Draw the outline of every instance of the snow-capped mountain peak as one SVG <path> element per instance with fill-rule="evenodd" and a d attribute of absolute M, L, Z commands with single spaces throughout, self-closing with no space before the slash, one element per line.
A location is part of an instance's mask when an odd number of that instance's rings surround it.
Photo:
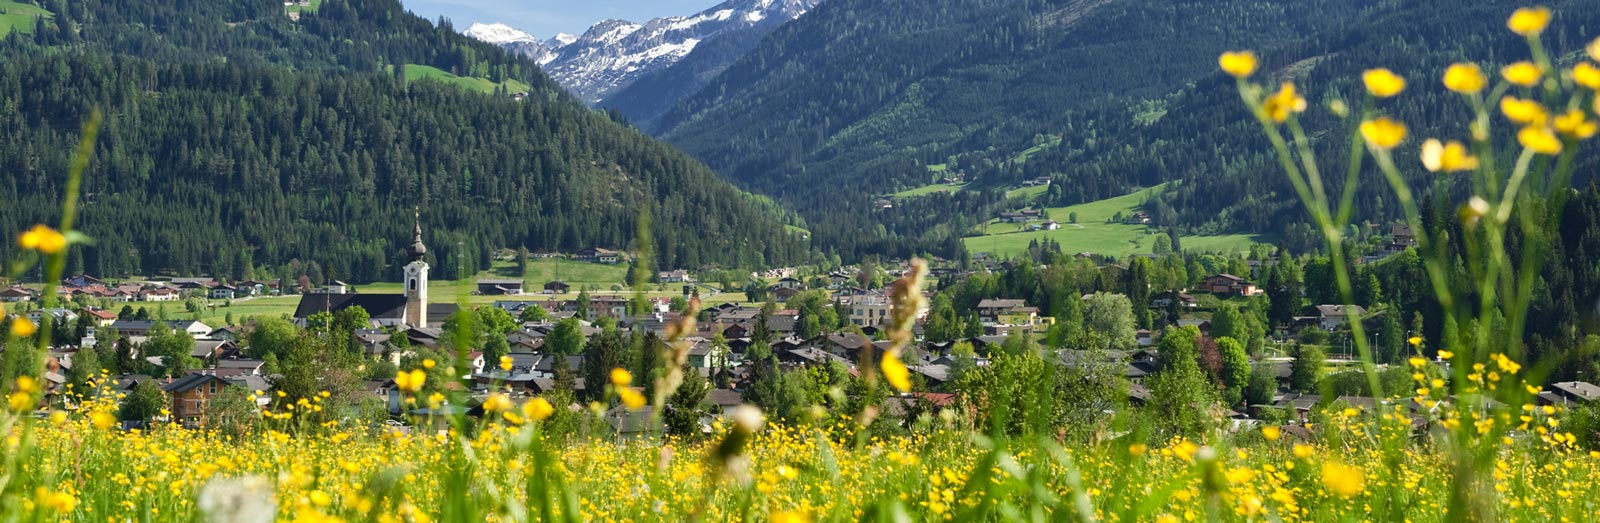
<path fill-rule="evenodd" d="M 468 27 L 463 33 L 464 35 L 477 40 L 500 45 L 521 42 L 539 42 L 536 38 L 525 32 L 501 23 L 486 24 L 476 23 Z"/>
<path fill-rule="evenodd" d="M 522 32 L 501 24 L 474 24 L 464 33 L 469 37 L 496 44 L 538 61 L 550 76 L 588 102 L 597 103 L 608 95 L 627 86 L 641 77 L 671 66 L 689 54 L 701 43 L 731 32 L 758 30 L 763 34 L 802 15 L 822 0 L 728 0 L 694 15 L 659 18 L 643 23 L 612 19 L 596 23 L 580 36 L 560 34 L 542 43 Z"/>

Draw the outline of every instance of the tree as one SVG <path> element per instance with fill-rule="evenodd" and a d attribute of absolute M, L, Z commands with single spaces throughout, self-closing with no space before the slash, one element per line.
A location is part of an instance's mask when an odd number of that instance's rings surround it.
<path fill-rule="evenodd" d="M 543 322 L 548 321 L 550 317 L 548 312 L 541 306 L 530 304 L 522 309 L 518 316 L 517 320 L 524 323 L 533 322 Z"/>
<path fill-rule="evenodd" d="M 252 356 L 258 358 L 264 358 L 268 355 L 276 355 L 280 356 L 285 355 L 298 336 L 296 327 L 286 320 L 278 317 L 267 317 L 258 319 L 256 325 L 246 338 Z"/>
<path fill-rule="evenodd" d="M 217 431 L 226 436 L 236 438 L 252 433 L 261 417 L 259 407 L 250 398 L 252 392 L 236 386 L 222 387 L 218 394 L 210 399 L 205 408 L 205 424 L 208 429 Z"/>
<path fill-rule="evenodd" d="M 487 335 L 494 336 L 503 336 L 518 328 L 518 321 L 510 315 L 510 313 L 498 307 L 482 307 L 477 310 L 479 322 Z M 540 309 L 536 305 L 530 308 Z"/>
<path fill-rule="evenodd" d="M 1211 325 L 1210 334 L 1217 338 L 1225 337 L 1240 340 L 1248 339 L 1248 334 L 1242 331 L 1243 327 L 1239 311 L 1235 305 L 1225 303 L 1217 308 L 1210 321 Z"/>
<path fill-rule="evenodd" d="M 1379 337 L 1375 359 L 1378 364 L 1396 363 L 1402 360 L 1407 342 L 1405 332 L 1400 319 L 1401 310 L 1396 302 L 1391 302 L 1383 313 L 1383 322 Z"/>
<path fill-rule="evenodd" d="M 1244 391 L 1243 398 L 1247 405 L 1270 405 L 1278 389 L 1277 382 L 1277 373 L 1273 364 L 1263 363 L 1254 366 L 1251 370 L 1248 384 Z"/>
<path fill-rule="evenodd" d="M 483 357 L 487 371 L 492 368 L 498 370 L 501 358 L 510 354 L 510 349 L 509 344 L 505 336 L 496 335 L 490 336 L 483 349 Z"/>
<path fill-rule="evenodd" d="M 194 339 L 187 331 L 174 331 L 163 321 L 156 321 L 150 330 L 148 339 L 144 346 L 144 353 L 150 356 L 160 357 L 162 362 L 155 377 L 182 377 L 190 370 L 200 365 L 191 355 L 194 348 Z"/>
<path fill-rule="evenodd" d="M 78 391 L 87 391 L 86 383 L 98 377 L 102 369 L 98 353 L 94 348 L 85 348 L 78 351 L 73 360 L 73 365 L 68 371 L 66 377 L 69 383 Z"/>
<path fill-rule="evenodd" d="M 124 421 L 147 422 L 159 414 L 161 410 L 167 407 L 168 402 L 165 394 L 154 380 L 144 380 L 136 385 L 133 391 L 124 398 L 119 410 L 119 419 Z"/>
<path fill-rule="evenodd" d="M 1084 308 L 1084 323 L 1090 331 L 1102 335 L 1109 341 L 1111 348 L 1124 350 L 1133 348 L 1137 343 L 1137 331 L 1132 304 L 1127 296 L 1098 292 L 1085 299 Z"/>
<path fill-rule="evenodd" d="M 576 317 L 582 320 L 590 320 L 589 313 L 591 302 L 591 298 L 587 290 L 581 290 L 575 300 L 575 304 L 577 308 Z"/>
<path fill-rule="evenodd" d="M 580 322 L 574 318 L 566 318 L 557 323 L 546 341 L 546 346 L 553 353 L 563 355 L 576 355 L 582 353 L 586 342 Z"/>
<path fill-rule="evenodd" d="M 590 400 L 598 400 L 604 397 L 606 386 L 610 381 L 609 375 L 613 369 L 630 369 L 625 352 L 625 346 L 619 330 L 607 329 L 589 340 L 584 350 L 583 369 L 582 375 L 585 379 L 586 393 Z"/>
<path fill-rule="evenodd" d="M 1206 429 L 1210 409 L 1213 403 L 1211 390 L 1195 360 L 1187 357 L 1178 357 L 1170 359 L 1150 380 L 1151 398 L 1146 408 L 1163 437 L 1179 436 L 1196 437 Z M 1177 334 L 1169 329 L 1167 338 Z"/>
<path fill-rule="evenodd" d="M 662 417 L 665 430 L 667 434 L 694 440 L 700 433 L 700 419 L 702 412 L 701 406 L 709 390 L 709 382 L 698 372 L 693 369 L 684 369 L 684 378 L 678 389 L 669 397 Z"/>
<path fill-rule="evenodd" d="M 1249 357 L 1243 344 L 1233 338 L 1223 337 L 1215 340 L 1222 359 L 1222 377 L 1225 386 L 1223 396 L 1224 401 L 1230 405 L 1238 403 L 1243 397 L 1243 391 L 1247 387 L 1251 370 Z"/>
<path fill-rule="evenodd" d="M 517 273 L 519 277 L 527 278 L 529 269 L 529 253 L 527 247 L 519 247 L 517 254 Z"/>
<path fill-rule="evenodd" d="M 1068 219 L 1070 224 L 1078 224 L 1078 213 L 1075 211 L 1069 212 Z"/>
<path fill-rule="evenodd" d="M 1295 391 L 1307 393 L 1316 392 L 1317 384 L 1321 377 L 1325 358 L 1322 350 L 1316 346 L 1296 343 L 1290 347 L 1290 355 L 1293 359 L 1291 365 L 1290 388 Z"/>

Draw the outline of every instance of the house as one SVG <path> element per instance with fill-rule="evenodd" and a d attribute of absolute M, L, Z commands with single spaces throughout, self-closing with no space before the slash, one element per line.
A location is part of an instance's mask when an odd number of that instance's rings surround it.
<path fill-rule="evenodd" d="M 893 307 L 892 301 L 888 296 L 878 295 L 862 295 L 839 299 L 846 305 L 847 317 L 851 324 L 863 327 L 877 327 L 890 321 L 890 317 Z"/>
<path fill-rule="evenodd" d="M 153 287 L 140 290 L 137 294 L 137 301 L 154 302 L 177 301 L 180 297 L 180 293 L 176 289 L 165 287 Z"/>
<path fill-rule="evenodd" d="M 1366 314 L 1366 310 L 1361 306 L 1329 305 L 1317 305 L 1319 326 L 1323 329 L 1330 331 L 1335 330 L 1346 323 L 1352 318 L 1359 320 Z"/>
<path fill-rule="evenodd" d="M 1197 308 L 1199 305 L 1197 299 L 1193 296 L 1186 293 L 1172 291 L 1168 291 L 1154 295 L 1151 299 L 1150 307 L 1157 309 L 1164 309 L 1175 304 L 1181 308 Z"/>
<path fill-rule="evenodd" d="M 117 314 L 109 310 L 87 307 L 79 311 L 84 315 L 90 316 L 94 321 L 93 325 L 97 327 L 104 327 L 109 326 L 117 320 Z"/>
<path fill-rule="evenodd" d="M 12 286 L 0 291 L 0 302 L 11 303 L 32 301 L 35 296 L 35 292 L 30 289 L 19 286 Z"/>
<path fill-rule="evenodd" d="M 570 285 L 560 281 L 552 281 L 546 283 L 543 288 L 545 294 L 564 294 L 570 292 Z"/>
<path fill-rule="evenodd" d="M 1410 225 L 1405 223 L 1397 223 L 1391 226 L 1391 235 L 1395 244 L 1406 246 L 1416 246 L 1417 242 L 1416 235 Z"/>
<path fill-rule="evenodd" d="M 224 340 L 196 340 L 191 349 L 191 356 L 203 362 L 217 361 L 225 355 L 234 354 L 236 348 L 232 342 Z"/>
<path fill-rule="evenodd" d="M 893 201 L 885 198 L 881 198 L 876 200 L 875 200 L 873 205 L 875 210 L 885 210 L 893 208 Z"/>
<path fill-rule="evenodd" d="M 1138 211 L 1127 216 L 1124 220 L 1124 224 L 1149 224 L 1152 220 L 1149 214 L 1142 211 Z"/>
<path fill-rule="evenodd" d="M 769 295 L 774 302 L 781 303 L 785 303 L 791 298 L 800 293 L 801 291 L 796 289 L 784 287 L 774 287 L 769 290 Z"/>
<path fill-rule="evenodd" d="M 67 309 L 59 308 L 49 308 L 36 310 L 29 312 L 26 316 L 36 325 L 44 325 L 44 319 L 48 316 L 53 325 L 69 324 L 77 320 L 79 315 L 75 312 Z"/>
<path fill-rule="evenodd" d="M 619 264 L 623 259 L 623 255 L 618 251 L 600 248 L 590 248 L 579 251 L 573 259 L 583 262 L 605 264 Z"/>
<path fill-rule="evenodd" d="M 775 289 L 785 289 L 804 290 L 806 287 L 805 283 L 800 279 L 792 277 L 785 277 L 776 282 L 773 287 Z"/>
<path fill-rule="evenodd" d="M 1256 286 L 1243 278 L 1234 275 L 1223 273 L 1204 279 L 1201 283 L 1201 289 L 1212 294 L 1223 295 L 1253 296 L 1265 293 Z"/>
<path fill-rule="evenodd" d="M 981 321 L 992 323 L 996 322 L 1000 315 L 1011 313 L 1014 310 L 1026 307 L 1026 301 L 1019 299 L 987 299 L 980 301 L 978 307 L 978 312 Z"/>
<path fill-rule="evenodd" d="M 1043 218 L 1043 213 L 1035 209 L 1024 209 L 1019 211 L 1010 211 L 1000 213 L 999 218 L 1001 222 L 1010 223 L 1023 223 L 1035 221 Z"/>
<path fill-rule="evenodd" d="M 660 272 L 658 274 L 658 283 L 692 283 L 694 280 L 690 274 L 685 270 L 679 269 L 679 270 Z"/>
<path fill-rule="evenodd" d="M 1548 384 L 1545 389 L 1538 394 L 1538 403 L 1542 405 L 1553 405 L 1567 407 L 1577 407 L 1600 399 L 1600 387 L 1587 382 L 1573 381 Z"/>
<path fill-rule="evenodd" d="M 1040 227 L 1042 230 L 1049 231 L 1059 230 L 1061 226 L 1057 221 L 1051 220 L 1043 223 Z"/>
<path fill-rule="evenodd" d="M 63 280 L 62 283 L 64 286 L 75 287 L 87 287 L 97 285 L 104 285 L 104 281 L 89 275 L 77 275 Z"/>
<path fill-rule="evenodd" d="M 172 278 L 170 282 L 172 286 L 182 290 L 207 290 L 219 284 L 214 278 L 206 277 L 188 277 L 186 278 Z"/>
<path fill-rule="evenodd" d="M 520 295 L 524 293 L 524 283 L 522 280 L 500 279 L 483 279 L 477 281 L 477 294 L 482 295 Z"/>
<path fill-rule="evenodd" d="M 162 390 L 168 394 L 171 403 L 170 412 L 173 420 L 193 429 L 200 426 L 205 422 L 205 411 L 211 400 L 232 384 L 220 377 L 213 375 L 193 373 L 166 385 Z"/>
<path fill-rule="evenodd" d="M 238 294 L 238 289 L 232 285 L 222 284 L 210 289 L 209 294 L 209 298 L 215 300 L 233 300 Z"/>

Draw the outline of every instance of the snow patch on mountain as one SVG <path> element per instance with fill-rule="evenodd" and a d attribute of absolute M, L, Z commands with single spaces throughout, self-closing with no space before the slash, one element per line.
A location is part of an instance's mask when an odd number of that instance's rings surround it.
<path fill-rule="evenodd" d="M 589 103 L 596 103 L 645 75 L 671 66 L 692 52 L 702 42 L 731 32 L 757 29 L 768 31 L 800 16 L 816 6 L 821 0 L 729 0 L 695 15 L 658 18 L 641 24 L 624 20 L 605 20 L 594 25 L 581 36 L 561 34 L 542 42 L 526 33 L 502 24 L 474 24 L 464 33 L 469 37 L 496 44 L 537 61 L 551 77 Z"/>

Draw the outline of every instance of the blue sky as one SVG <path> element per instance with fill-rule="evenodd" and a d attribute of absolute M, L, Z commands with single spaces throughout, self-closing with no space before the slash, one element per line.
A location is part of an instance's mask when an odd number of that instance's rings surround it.
<path fill-rule="evenodd" d="M 474 22 L 501 22 L 526 31 L 542 39 L 561 32 L 580 34 L 594 23 L 605 19 L 616 18 L 639 22 L 662 16 L 694 14 L 723 0 L 401 0 L 406 8 L 428 19 L 436 19 L 441 15 L 451 19 L 457 29 L 462 30 Z"/>

